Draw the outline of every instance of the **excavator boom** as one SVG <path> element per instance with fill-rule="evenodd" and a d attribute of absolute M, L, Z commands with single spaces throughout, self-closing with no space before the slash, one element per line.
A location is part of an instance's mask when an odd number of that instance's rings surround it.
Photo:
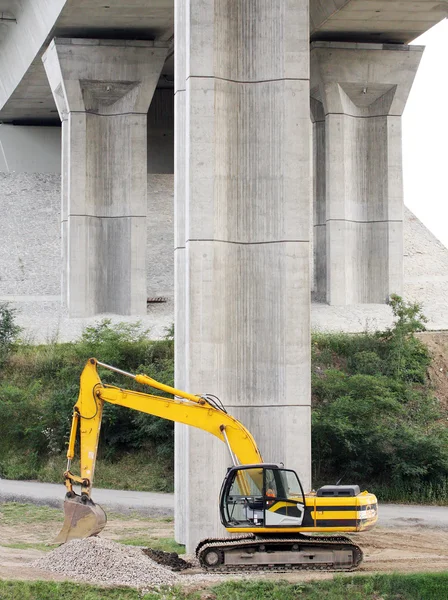
<path fill-rule="evenodd" d="M 105 526 L 107 520 L 103 509 L 91 500 L 91 491 L 95 468 L 104 402 L 117 405 L 202 429 L 214 435 L 227 445 L 234 464 L 262 463 L 262 459 L 254 439 L 250 433 L 239 421 L 228 414 L 211 399 L 206 396 L 194 395 L 161 383 L 145 375 L 134 375 L 91 358 L 84 367 L 80 380 L 80 391 L 74 410 L 67 454 L 67 469 L 64 475 L 67 491 L 64 507 L 65 518 L 62 529 L 54 542 L 63 543 L 71 539 L 87 537 L 98 534 Z M 106 385 L 102 383 L 98 373 L 98 366 L 102 367 L 133 379 L 138 383 L 171 394 L 173 398 L 164 397 Z M 71 464 L 75 454 L 75 445 L 79 429 L 80 439 L 80 474 L 76 475 L 71 472 Z M 81 495 L 75 494 L 73 484 L 81 485 Z M 239 476 L 240 483 L 246 487 L 244 477 Z"/>

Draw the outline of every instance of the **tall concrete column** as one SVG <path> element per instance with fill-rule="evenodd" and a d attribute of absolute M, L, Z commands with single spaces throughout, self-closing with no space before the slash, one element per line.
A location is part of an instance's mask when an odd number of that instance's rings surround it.
<path fill-rule="evenodd" d="M 177 1 L 176 50 L 186 58 L 182 80 L 177 83 L 176 101 L 177 145 L 185 144 L 185 157 L 176 149 L 176 195 L 178 238 L 176 285 L 176 335 L 185 336 L 177 352 L 184 362 L 176 375 L 189 391 L 217 394 L 232 415 L 240 419 L 255 436 L 265 461 L 281 461 L 298 472 L 306 489 L 310 486 L 310 306 L 309 257 L 310 154 L 308 0 L 238 0 L 229 3 L 218 0 L 190 0 L 186 13 L 179 10 L 183 2 Z M 218 515 L 218 492 L 230 460 L 225 445 L 207 434 L 191 428 L 183 432 L 178 459 L 186 476 L 177 480 L 177 498 L 184 497 L 183 524 L 177 534 L 190 552 L 201 538 L 223 534 Z M 185 118 L 181 115 L 185 96 Z"/>
<path fill-rule="evenodd" d="M 311 108 L 314 124 L 315 157 L 314 226 L 316 289 L 330 304 L 343 305 L 362 303 L 385 303 L 391 293 L 401 294 L 403 289 L 403 203 L 401 118 L 423 51 L 423 47 L 387 44 L 362 44 L 335 42 L 316 42 L 311 45 Z"/>
<path fill-rule="evenodd" d="M 154 42 L 58 38 L 53 40 L 43 57 L 44 65 L 62 123 L 62 234 L 64 270 L 62 296 L 72 317 L 82 317 L 104 312 L 120 314 L 146 314 L 146 279 L 145 258 L 146 254 L 147 172 L 147 113 L 167 52 L 167 47 L 156 47 Z"/>
<path fill-rule="evenodd" d="M 311 45 L 311 92 L 315 139 L 316 183 L 315 188 L 315 232 L 317 289 L 326 291 L 326 300 L 331 304 L 385 303 L 391 293 L 401 294 L 403 289 L 403 191 L 401 145 L 401 118 L 423 51 L 423 47 L 388 44 L 360 44 L 336 42 L 316 42 Z"/>
<path fill-rule="evenodd" d="M 187 11 L 186 2 L 179 0 L 175 2 L 175 102 L 174 180 L 174 268 L 175 290 L 175 381 L 178 389 L 187 389 L 186 374 L 186 226 L 185 220 L 186 210 L 186 190 L 188 175 L 186 165 L 187 136 L 186 121 L 186 21 Z M 185 544 L 187 533 L 187 501 L 189 497 L 188 479 L 186 466 L 188 458 L 188 425 L 175 424 L 175 538 L 178 543 Z"/>

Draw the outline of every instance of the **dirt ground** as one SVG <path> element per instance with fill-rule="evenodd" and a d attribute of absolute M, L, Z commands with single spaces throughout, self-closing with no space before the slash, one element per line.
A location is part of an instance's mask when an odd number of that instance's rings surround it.
<path fill-rule="evenodd" d="M 432 358 L 432 363 L 428 370 L 428 374 L 436 396 L 444 409 L 448 411 L 448 332 L 425 332 L 418 335 L 420 338 L 428 347 Z"/>
<path fill-rule="evenodd" d="M 378 527 L 372 531 L 351 536 L 363 549 L 365 558 L 357 573 L 361 574 L 376 572 L 431 572 L 448 570 L 448 529 L 429 529 L 418 526 L 402 528 L 388 529 Z M 10 524 L 0 523 L 0 578 L 7 579 L 34 580 L 34 579 L 63 580 L 64 577 L 36 570 L 31 567 L 31 563 L 44 554 L 46 550 L 27 547 L 21 549 L 10 546 L 49 543 L 57 533 L 61 522 L 47 521 L 42 523 Z M 116 515 L 109 523 L 101 535 L 106 538 L 116 540 L 146 537 L 173 537 L 173 523 L 163 520 L 121 519 Z M 293 582 L 333 577 L 332 573 L 307 572 L 299 572 L 261 575 L 257 574 L 257 578 L 279 578 Z M 186 570 L 183 574 L 192 574 L 191 570 Z M 233 577 L 225 575 L 226 579 Z"/>

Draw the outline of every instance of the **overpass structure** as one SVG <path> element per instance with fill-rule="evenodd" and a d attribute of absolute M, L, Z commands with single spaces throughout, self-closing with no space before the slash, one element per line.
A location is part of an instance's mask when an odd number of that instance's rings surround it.
<path fill-rule="evenodd" d="M 151 239 L 146 227 L 155 217 L 147 212 L 147 153 L 173 152 L 170 147 L 148 146 L 147 121 L 158 94 L 158 108 L 149 120 L 173 118 L 161 105 L 174 102 L 174 234 L 176 386 L 193 391 L 213 392 L 222 398 L 229 410 L 252 431 L 266 460 L 283 462 L 298 471 L 306 488 L 311 485 L 310 417 L 310 290 L 327 303 L 339 305 L 384 303 L 390 293 L 400 293 L 403 285 L 403 193 L 401 155 L 401 116 L 424 49 L 408 43 L 448 15 L 447 0 L 151 0 L 0 0 L 0 133 L 4 165 L 19 146 L 26 152 L 26 128 L 62 125 L 62 201 L 61 205 L 62 301 L 73 318 L 105 313 L 136 315 L 146 314 L 146 258 Z M 176 538 L 191 550 L 200 538 L 220 533 L 216 498 L 228 459 L 219 444 L 201 432 L 181 426 L 176 429 Z"/>

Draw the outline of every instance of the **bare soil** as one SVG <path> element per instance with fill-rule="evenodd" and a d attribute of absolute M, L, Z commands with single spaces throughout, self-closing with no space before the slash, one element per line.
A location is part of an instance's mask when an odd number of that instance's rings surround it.
<path fill-rule="evenodd" d="M 430 352 L 432 359 L 432 363 L 428 370 L 428 375 L 435 394 L 439 401 L 442 408 L 448 411 L 448 331 L 442 332 L 426 332 L 419 334 L 420 339 L 426 344 Z"/>
<path fill-rule="evenodd" d="M 167 552 L 160 550 L 155 550 L 149 547 L 144 549 L 143 548 L 143 553 L 157 563 L 167 567 L 173 571 L 181 571 L 192 567 L 192 563 L 186 561 L 180 557 L 177 553 L 173 552 Z"/>

